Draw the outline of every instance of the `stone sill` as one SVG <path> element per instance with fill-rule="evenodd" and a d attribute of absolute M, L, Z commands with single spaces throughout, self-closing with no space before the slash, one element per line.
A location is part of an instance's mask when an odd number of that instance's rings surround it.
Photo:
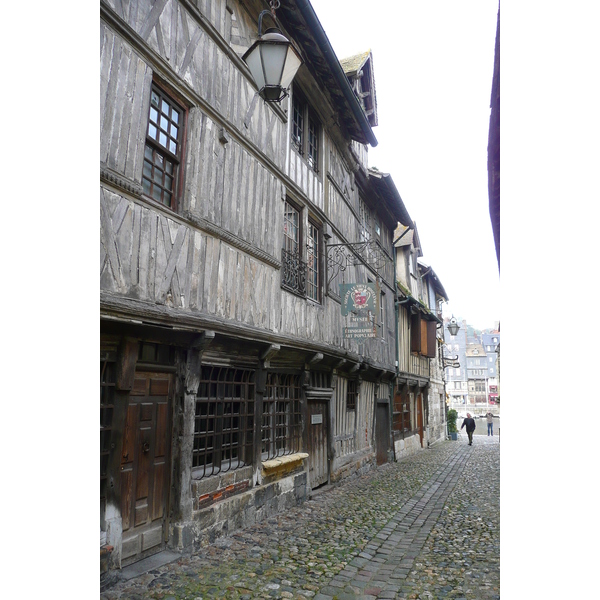
<path fill-rule="evenodd" d="M 301 462 L 309 456 L 307 453 L 296 453 L 294 454 L 280 457 L 262 462 L 262 467 L 264 472 L 267 473 L 284 468 L 295 468 L 296 466 L 300 466 Z"/>

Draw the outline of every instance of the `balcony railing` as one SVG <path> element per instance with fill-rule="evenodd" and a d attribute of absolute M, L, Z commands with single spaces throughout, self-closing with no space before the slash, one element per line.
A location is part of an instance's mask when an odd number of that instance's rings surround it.
<path fill-rule="evenodd" d="M 430 377 L 430 359 L 426 357 L 411 354 L 409 358 L 409 373 L 425 377 Z"/>
<path fill-rule="evenodd" d="M 306 283 L 307 263 L 301 260 L 300 256 L 297 252 L 295 253 L 282 249 L 282 287 L 302 296 L 306 296 Z"/>

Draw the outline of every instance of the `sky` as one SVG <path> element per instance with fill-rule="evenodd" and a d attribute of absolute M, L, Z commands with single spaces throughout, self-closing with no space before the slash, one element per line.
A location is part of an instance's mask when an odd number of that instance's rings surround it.
<path fill-rule="evenodd" d="M 388 0 L 310 0 L 339 60 L 371 49 L 373 56 L 379 125 L 373 129 L 379 145 L 369 149 L 369 166 L 390 174 L 417 229 L 423 250 L 423 261 L 434 268 L 450 300 L 444 307 L 445 316 L 455 316 L 480 329 L 493 327 L 500 319 L 500 294 L 499 275 L 488 205 L 487 151 L 498 0 L 432 0 L 426 1 Z"/>

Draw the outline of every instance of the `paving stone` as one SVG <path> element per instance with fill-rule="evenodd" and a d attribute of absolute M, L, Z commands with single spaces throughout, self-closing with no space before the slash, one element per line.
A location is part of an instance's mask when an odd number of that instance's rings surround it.
<path fill-rule="evenodd" d="M 500 597 L 499 556 L 499 443 L 483 441 L 469 448 L 465 443 L 445 442 L 332 487 L 298 507 L 221 539 L 207 547 L 127 581 L 119 581 L 101 594 L 101 600 L 199 600 L 218 599 L 247 600 L 277 598 L 328 600 L 412 599 L 495 600 Z"/>

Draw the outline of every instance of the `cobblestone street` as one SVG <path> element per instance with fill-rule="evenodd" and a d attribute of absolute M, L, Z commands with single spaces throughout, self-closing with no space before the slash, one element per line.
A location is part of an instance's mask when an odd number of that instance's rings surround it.
<path fill-rule="evenodd" d="M 468 446 L 465 434 L 456 441 L 448 441 L 318 493 L 302 506 L 219 540 L 208 547 L 128 581 L 121 581 L 101 594 L 103 600 L 133 600 L 282 599 L 346 600 L 351 599 L 496 599 L 500 597 L 500 514 L 500 448 L 498 437 L 475 436 L 473 446 Z"/>

